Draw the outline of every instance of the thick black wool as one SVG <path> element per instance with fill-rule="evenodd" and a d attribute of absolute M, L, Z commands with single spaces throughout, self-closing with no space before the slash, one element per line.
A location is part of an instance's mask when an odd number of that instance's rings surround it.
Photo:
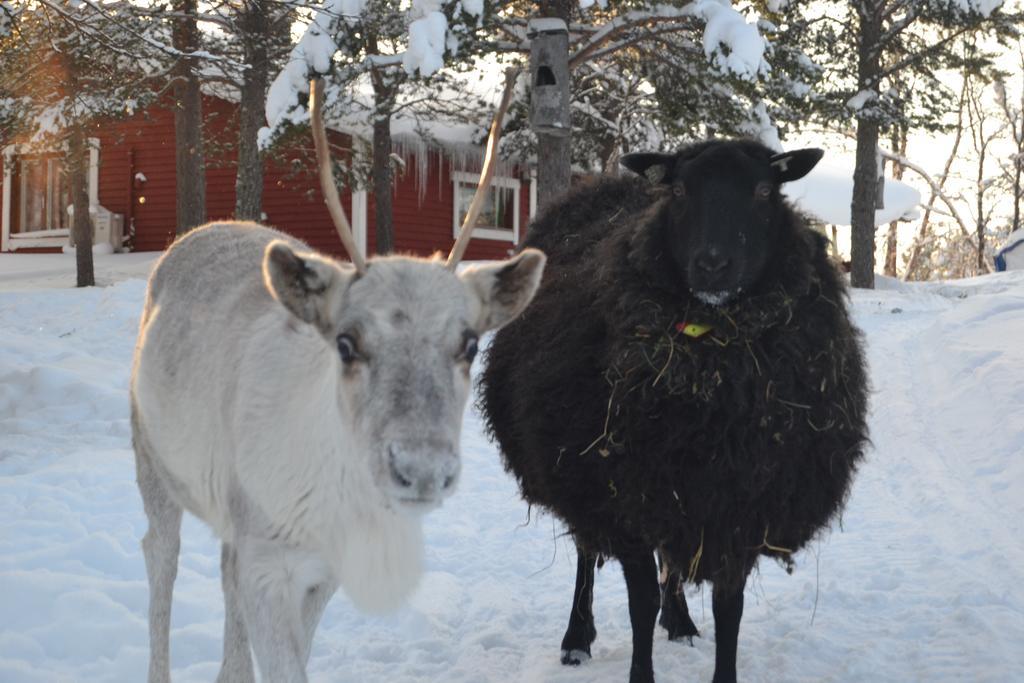
<path fill-rule="evenodd" d="M 848 318 L 846 290 L 826 252 L 826 242 L 786 206 L 774 259 L 756 287 L 722 308 L 705 305 L 680 286 L 660 242 L 657 220 L 668 202 L 643 179 L 603 179 L 579 189 L 536 221 L 525 244 L 543 249 L 549 258 L 542 287 L 525 314 L 495 335 L 481 381 L 481 407 L 509 471 L 517 478 L 524 498 L 563 519 L 581 547 L 610 557 L 660 546 L 689 581 L 740 582 L 763 554 L 786 562 L 840 512 L 867 441 L 866 412 L 868 387 L 859 333 Z M 705 335 L 693 338 L 680 331 L 687 322 L 711 327 Z"/>

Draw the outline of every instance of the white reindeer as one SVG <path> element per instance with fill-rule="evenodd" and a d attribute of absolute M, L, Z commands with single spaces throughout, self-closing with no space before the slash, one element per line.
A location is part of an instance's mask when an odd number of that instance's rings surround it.
<path fill-rule="evenodd" d="M 421 574 L 421 513 L 437 506 L 454 488 L 460 469 L 458 450 L 462 414 L 470 386 L 469 371 L 480 335 L 514 318 L 528 303 L 540 282 L 545 256 L 529 249 L 509 261 L 466 269 L 460 276 L 437 260 L 385 256 L 352 266 L 317 254 L 297 240 L 257 224 L 231 222 L 205 225 L 177 241 L 159 261 L 150 279 L 131 379 L 132 426 L 139 486 L 149 523 L 143 546 L 150 587 L 150 683 L 169 682 L 169 626 L 183 509 L 206 521 L 222 541 L 221 564 L 226 616 L 221 683 L 254 680 L 250 643 L 264 682 L 304 681 L 313 635 L 327 601 L 340 585 L 356 605 L 369 610 L 392 608 L 411 592 Z"/>

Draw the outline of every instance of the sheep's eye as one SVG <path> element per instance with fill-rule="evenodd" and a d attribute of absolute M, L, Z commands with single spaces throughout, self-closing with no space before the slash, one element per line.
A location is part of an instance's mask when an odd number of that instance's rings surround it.
<path fill-rule="evenodd" d="M 478 350 L 478 340 L 476 336 L 471 335 L 466 337 L 464 344 L 463 350 L 460 357 L 465 360 L 468 364 L 472 364 Z"/>
<path fill-rule="evenodd" d="M 337 337 L 337 343 L 339 354 L 343 363 L 348 364 L 352 363 L 358 356 L 358 352 L 355 340 L 349 334 L 342 334 Z"/>
<path fill-rule="evenodd" d="M 765 200 L 770 198 L 772 193 L 772 188 L 771 184 L 767 183 L 759 183 L 755 189 L 755 197 L 758 199 Z"/>
<path fill-rule="evenodd" d="M 685 186 L 680 183 L 675 183 L 672 188 L 672 192 L 675 197 L 681 198 L 686 196 Z"/>

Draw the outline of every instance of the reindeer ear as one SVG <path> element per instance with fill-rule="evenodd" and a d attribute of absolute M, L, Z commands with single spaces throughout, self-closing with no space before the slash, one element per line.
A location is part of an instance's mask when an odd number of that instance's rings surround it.
<path fill-rule="evenodd" d="M 777 182 L 782 183 L 796 180 L 805 176 L 811 171 L 824 155 L 824 150 L 817 148 L 808 148 L 775 154 L 769 161 L 775 172 Z"/>
<path fill-rule="evenodd" d="M 264 253 L 263 272 L 265 285 L 272 295 L 291 313 L 302 321 L 313 325 L 325 334 L 333 334 L 334 323 L 345 291 L 357 275 L 355 268 L 347 264 L 341 264 L 312 252 L 297 252 L 285 240 L 275 240 L 267 246 Z"/>
<path fill-rule="evenodd" d="M 655 184 L 671 182 L 671 173 L 676 159 L 676 155 L 660 153 L 631 153 L 620 157 L 620 164 L 629 170 L 644 176 L 651 182 Z"/>
<path fill-rule="evenodd" d="M 477 332 L 481 333 L 502 326 L 519 315 L 531 301 L 539 286 L 547 256 L 537 249 L 527 248 L 518 255 L 504 262 L 467 268 L 459 277 L 467 287 L 478 306 L 475 325 Z"/>

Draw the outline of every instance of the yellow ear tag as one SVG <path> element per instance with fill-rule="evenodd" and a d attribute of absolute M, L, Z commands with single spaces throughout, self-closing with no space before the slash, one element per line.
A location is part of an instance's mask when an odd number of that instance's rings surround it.
<path fill-rule="evenodd" d="M 676 330 L 693 339 L 699 338 L 713 330 L 712 326 L 703 324 L 683 322 L 676 325 Z"/>

